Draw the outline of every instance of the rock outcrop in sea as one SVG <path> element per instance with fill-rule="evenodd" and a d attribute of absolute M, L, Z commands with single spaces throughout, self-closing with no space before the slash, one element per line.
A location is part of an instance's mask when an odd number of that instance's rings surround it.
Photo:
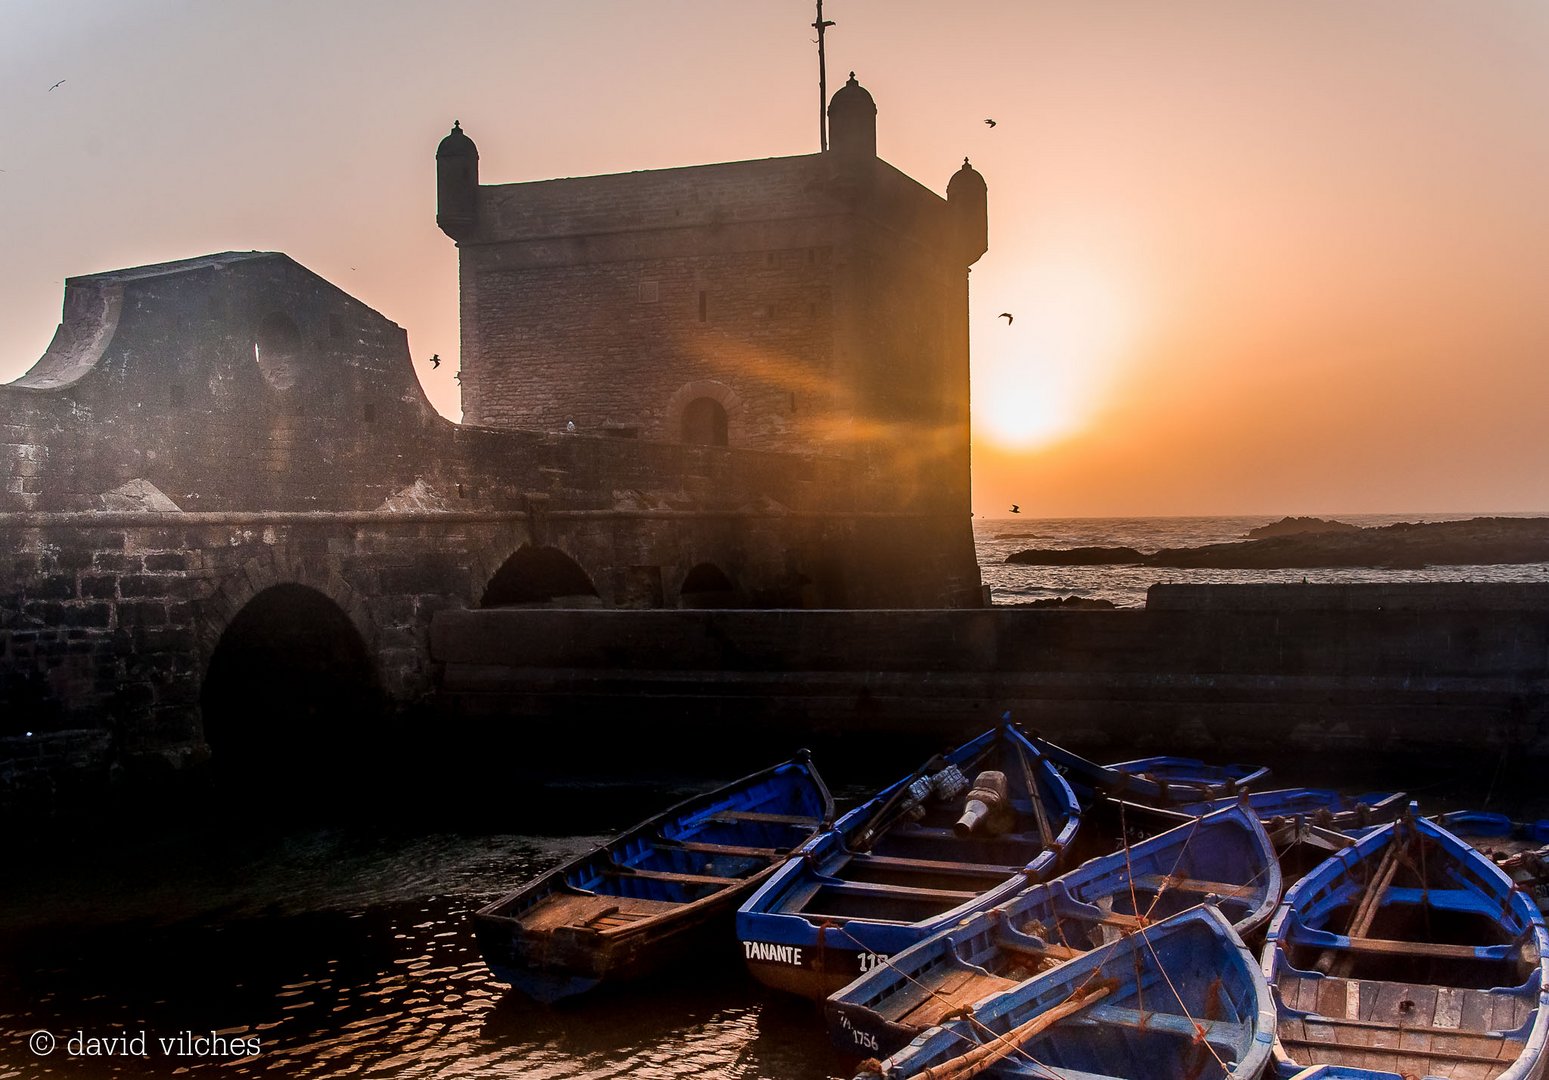
<path fill-rule="evenodd" d="M 1416 568 L 1443 565 L 1495 565 L 1549 562 L 1549 518 L 1477 518 L 1468 520 L 1430 523 L 1404 523 L 1372 528 L 1353 527 L 1336 531 L 1302 532 L 1259 539 L 1162 550 L 1147 555 L 1130 548 L 1082 548 L 1063 550 L 1028 550 L 1008 555 L 1006 563 L 1047 566 L 1098 565 L 1134 565 L 1179 568 L 1228 569 L 1273 569 L 1341 567 Z"/>

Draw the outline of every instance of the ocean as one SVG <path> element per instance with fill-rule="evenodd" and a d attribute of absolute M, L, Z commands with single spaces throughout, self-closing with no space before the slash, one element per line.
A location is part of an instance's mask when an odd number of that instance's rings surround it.
<path fill-rule="evenodd" d="M 974 535 L 983 583 L 990 587 L 992 602 L 997 605 L 1025 604 L 1041 599 L 1076 596 L 1109 601 L 1119 607 L 1144 607 L 1147 588 L 1156 583 L 1223 584 L 1272 582 L 1295 583 L 1406 582 L 1549 582 L 1549 563 L 1473 566 L 1440 566 L 1421 569 L 1323 568 L 1268 570 L 1177 569 L 1134 566 L 1046 567 L 1006 564 L 1006 555 L 1030 548 L 1066 549 L 1090 546 L 1127 546 L 1148 553 L 1165 548 L 1197 546 L 1243 539 L 1249 530 L 1281 519 L 1265 516 L 1093 518 L 1038 518 L 1021 516 L 975 520 Z M 1432 522 L 1484 517 L 1541 517 L 1543 513 L 1463 514 L 1319 515 L 1368 528 L 1404 522 Z"/>

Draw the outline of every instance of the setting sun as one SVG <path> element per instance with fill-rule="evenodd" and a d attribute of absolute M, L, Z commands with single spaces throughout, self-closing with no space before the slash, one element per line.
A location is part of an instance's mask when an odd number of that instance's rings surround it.
<path fill-rule="evenodd" d="M 994 291 L 988 299 L 976 297 L 973 411 L 977 430 L 1004 449 L 1030 450 L 1046 446 L 1079 431 L 1093 418 L 1122 366 L 1136 329 L 1133 302 L 1112 271 L 1072 255 L 1033 263 Z M 1000 311 L 1013 316 L 1009 324 Z"/>

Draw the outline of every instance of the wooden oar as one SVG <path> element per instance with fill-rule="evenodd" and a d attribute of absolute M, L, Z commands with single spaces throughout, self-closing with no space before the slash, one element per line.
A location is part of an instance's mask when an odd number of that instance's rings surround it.
<path fill-rule="evenodd" d="M 1345 936 L 1364 937 L 1368 933 L 1377 911 L 1398 869 L 1401 838 L 1395 834 L 1353 912 Z M 1315 963 L 1315 970 L 1323 974 L 1332 974 L 1338 968 L 1338 977 L 1347 977 L 1354 964 L 1354 956 L 1342 955 L 1337 950 L 1326 950 Z"/>
<path fill-rule="evenodd" d="M 953 1059 L 938 1066 L 929 1067 L 918 1074 L 923 1080 L 969 1080 L 1012 1054 L 1020 1051 L 1022 1045 L 1057 1022 L 1085 1008 L 1109 994 L 1112 988 L 1110 984 L 1104 985 L 1081 997 L 1073 997 L 1024 1023 L 989 1043 L 982 1044 Z"/>

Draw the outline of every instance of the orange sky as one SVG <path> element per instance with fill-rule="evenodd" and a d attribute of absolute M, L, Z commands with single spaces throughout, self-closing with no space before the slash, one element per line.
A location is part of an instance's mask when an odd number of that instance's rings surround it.
<path fill-rule="evenodd" d="M 1549 510 L 1549 6 L 1538 0 L 1108 0 L 1085 3 L 826 0 L 832 86 L 852 67 L 879 102 L 879 153 L 938 192 L 966 153 L 989 182 L 991 250 L 972 271 L 976 511 L 998 517 L 1014 501 L 1032 515 Z M 815 56 L 803 0 L 729 4 L 715 0 L 394 3 L 384 0 L 236 4 L 162 0 L 0 0 L 0 379 L 14 379 L 41 354 L 57 321 L 64 276 L 227 249 L 281 249 L 405 326 L 416 357 L 457 355 L 455 248 L 434 226 L 433 149 L 454 117 L 477 139 L 486 183 L 812 152 L 816 147 Z M 451 364 L 419 373 L 438 408 L 458 415 Z"/>

